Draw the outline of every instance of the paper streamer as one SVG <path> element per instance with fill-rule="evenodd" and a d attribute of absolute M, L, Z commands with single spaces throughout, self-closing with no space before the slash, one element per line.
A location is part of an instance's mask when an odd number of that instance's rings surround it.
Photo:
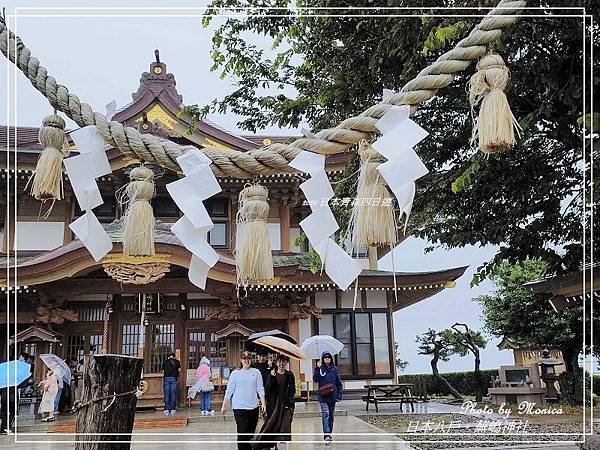
<path fill-rule="evenodd" d="M 171 230 L 184 246 L 188 250 L 192 253 L 188 274 L 190 282 L 204 290 L 209 270 L 218 262 L 219 256 L 207 240 L 207 234 L 215 226 L 202 202 L 218 193 L 222 190 L 210 167 L 211 160 L 198 149 L 192 149 L 176 159 L 185 176 L 181 179 L 166 185 L 167 190 L 174 201 L 185 215 L 171 226 Z"/>
<path fill-rule="evenodd" d="M 98 177 L 110 174 L 112 170 L 105 151 L 105 142 L 95 126 L 87 126 L 70 133 L 76 147 L 80 154 L 63 160 L 64 165 L 80 208 L 85 213 L 69 225 L 71 229 L 81 241 L 96 261 L 100 261 L 112 248 L 112 242 L 108 234 L 93 213 L 92 209 L 103 204 L 103 200 L 96 181 Z"/>
<path fill-rule="evenodd" d="M 429 172 L 413 148 L 417 144 L 427 136 L 429 133 L 409 118 L 410 112 L 410 106 L 392 106 L 378 121 L 375 126 L 384 134 L 371 145 L 388 160 L 377 168 L 396 197 L 400 209 L 405 216 L 404 232 L 405 232 L 412 207 L 416 190 L 415 181 Z"/>
<path fill-rule="evenodd" d="M 326 273 L 333 282 L 342 290 L 346 290 L 362 271 L 359 265 L 347 252 L 329 237 L 340 228 L 328 204 L 334 193 L 325 172 L 325 156 L 307 151 L 302 151 L 288 165 L 308 174 L 312 177 L 304 182 L 300 186 L 310 206 L 312 213 L 299 223 L 312 246 L 319 255 Z"/>

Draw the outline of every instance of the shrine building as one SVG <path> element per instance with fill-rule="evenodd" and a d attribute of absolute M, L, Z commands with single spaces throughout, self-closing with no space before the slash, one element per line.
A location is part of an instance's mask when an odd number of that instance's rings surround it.
<path fill-rule="evenodd" d="M 188 383 L 189 372 L 196 369 L 203 354 L 211 360 L 217 386 L 225 384 L 230 371 L 239 364 L 239 355 L 251 333 L 273 329 L 284 331 L 300 342 L 315 334 L 331 334 L 346 345 L 336 358 L 346 390 L 361 389 L 368 383 L 390 383 L 396 379 L 392 314 L 454 286 L 466 266 L 431 272 L 395 273 L 374 270 L 366 249 L 357 249 L 355 255 L 365 267 L 359 277 L 356 309 L 354 287 L 341 292 L 328 277 L 312 267 L 308 244 L 297 239 L 301 232 L 298 223 L 310 213 L 298 185 L 304 180 L 297 172 L 255 177 L 269 191 L 269 211 L 268 228 L 273 257 L 275 279 L 267 284 L 253 284 L 239 289 L 236 283 L 236 267 L 233 255 L 238 193 L 250 179 L 218 178 L 222 192 L 204 203 L 215 225 L 207 237 L 221 258 L 209 272 L 205 291 L 189 282 L 187 272 L 191 254 L 169 230 L 182 215 L 164 187 L 182 175 L 163 168 L 156 180 L 156 195 L 151 202 L 156 220 L 155 255 L 141 260 L 122 254 L 122 233 L 118 222 L 124 211 L 114 194 L 128 182 L 128 173 L 138 161 L 113 148 L 106 150 L 113 174 L 97 179 L 104 203 L 93 211 L 113 240 L 113 250 L 97 263 L 67 225 L 82 214 L 65 173 L 64 178 L 64 200 L 41 204 L 25 191 L 42 148 L 38 141 L 38 128 L 0 128 L 0 140 L 3 193 L 0 197 L 0 237 L 3 266 L 0 281 L 3 290 L 9 294 L 0 314 L 5 322 L 12 321 L 11 328 L 0 327 L 0 349 L 4 359 L 15 357 L 14 349 L 36 355 L 47 352 L 81 361 L 85 354 L 112 353 L 144 357 L 143 379 L 148 381 L 148 390 L 139 401 L 141 405 L 161 407 L 163 402 L 161 365 L 169 352 L 175 352 L 182 365 L 180 387 Z M 192 118 L 180 113 L 183 103 L 173 76 L 158 56 L 143 75 L 130 103 L 117 111 L 111 120 L 187 145 L 218 148 L 224 152 L 253 150 L 272 142 L 290 142 L 294 137 L 236 135 L 205 119 L 191 127 Z M 327 156 L 326 171 L 332 182 L 339 178 L 347 159 L 346 153 Z M 298 379 L 311 380 L 314 361 L 290 364 Z M 6 192 L 7 176 L 17 181 L 16 192 Z M 35 360 L 35 379 L 42 378 L 42 363 Z M 185 403 L 185 389 L 179 389 L 179 403 Z M 7 203 L 17 210 L 7 215 Z M 40 119 L 49 111 L 39 111 Z"/>

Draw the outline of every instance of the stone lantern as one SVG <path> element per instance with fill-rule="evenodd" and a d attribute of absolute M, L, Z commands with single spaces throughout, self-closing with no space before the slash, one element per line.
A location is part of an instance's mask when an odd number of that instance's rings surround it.
<path fill-rule="evenodd" d="M 542 357 L 539 361 L 539 365 L 541 370 L 541 378 L 544 382 L 546 386 L 547 392 L 547 399 L 552 400 L 558 400 L 558 394 L 554 385 L 555 381 L 559 378 L 554 367 L 561 365 L 563 363 L 557 360 L 550 357 L 550 352 L 547 348 L 542 351 Z"/>

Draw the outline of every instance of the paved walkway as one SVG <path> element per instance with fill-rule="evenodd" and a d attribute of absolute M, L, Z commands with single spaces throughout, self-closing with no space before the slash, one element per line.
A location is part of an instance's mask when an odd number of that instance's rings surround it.
<path fill-rule="evenodd" d="M 292 450 L 326 448 L 351 448 L 357 450 L 395 449 L 408 450 L 412 448 L 396 437 L 366 423 L 358 418 L 350 416 L 336 417 L 335 424 L 334 443 L 330 447 L 326 447 L 322 440 L 321 421 L 314 418 L 299 418 L 294 420 L 292 430 L 294 434 L 293 441 L 288 448 Z M 165 429 L 155 434 L 146 430 L 138 432 L 134 435 L 132 449 L 157 449 L 164 450 L 187 449 L 208 449 L 231 450 L 236 449 L 235 422 L 222 420 L 201 423 L 191 422 L 186 429 Z M 67 449 L 74 448 L 74 436 L 67 436 L 63 434 L 45 434 L 35 435 L 27 433 L 18 433 L 15 440 L 15 436 L 3 436 L 0 440 L 0 448 L 27 448 L 27 450 L 56 449 Z"/>

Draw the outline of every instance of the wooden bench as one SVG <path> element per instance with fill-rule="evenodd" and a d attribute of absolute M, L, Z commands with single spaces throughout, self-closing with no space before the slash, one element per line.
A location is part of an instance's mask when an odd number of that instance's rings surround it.
<path fill-rule="evenodd" d="M 367 390 L 367 395 L 362 397 L 362 400 L 366 402 L 366 411 L 368 412 L 370 403 L 374 404 L 376 408 L 376 412 L 379 412 L 378 407 L 378 403 L 399 403 L 401 412 L 403 403 L 410 404 L 412 413 L 414 410 L 414 403 L 420 399 L 411 394 L 411 389 L 413 388 L 413 384 L 409 383 L 399 383 L 401 384 L 377 385 L 364 385 Z"/>

